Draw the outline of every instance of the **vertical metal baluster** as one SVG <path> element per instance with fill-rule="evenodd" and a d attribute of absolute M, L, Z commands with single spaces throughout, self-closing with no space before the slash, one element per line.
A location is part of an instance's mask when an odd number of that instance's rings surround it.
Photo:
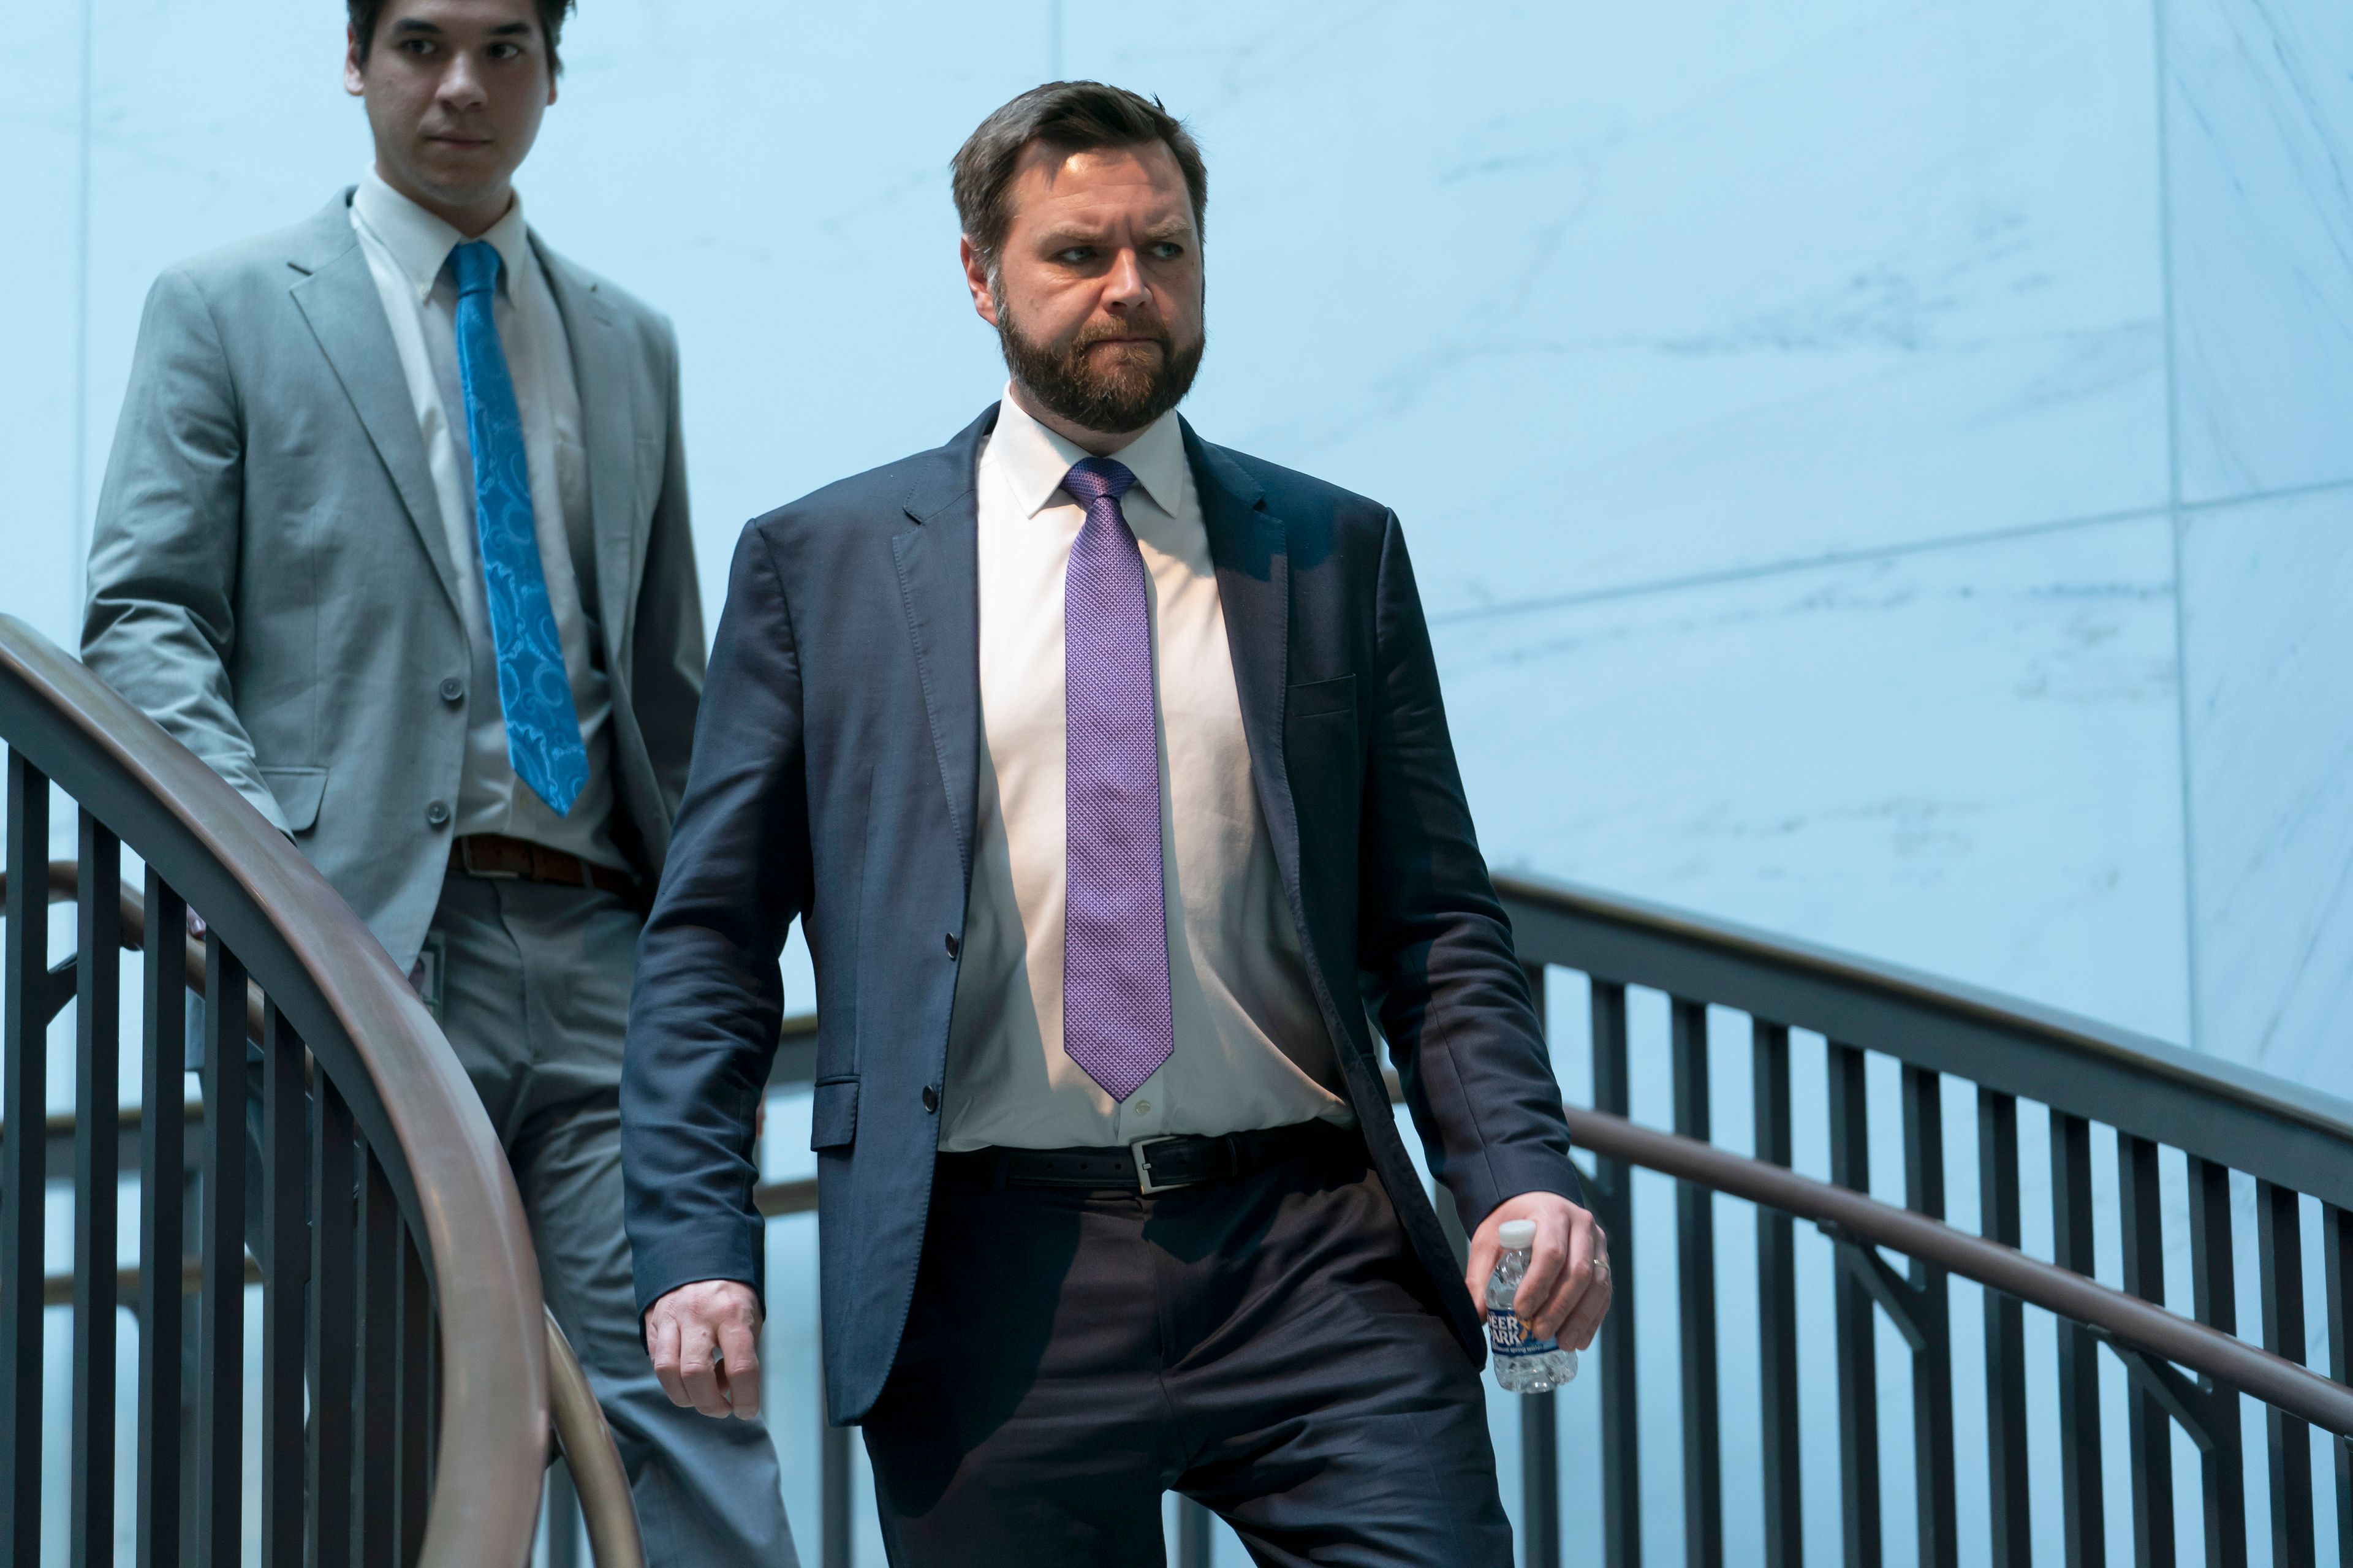
<path fill-rule="evenodd" d="M 2329 1375 L 2340 1384 L 2353 1382 L 2348 1367 L 2347 1268 L 2353 1257 L 2353 1215 L 2334 1205 L 2322 1205 L 2327 1325 L 2330 1361 Z M 2337 1499 L 2337 1519 L 2340 1563 L 2343 1568 L 2353 1568 L 2353 1444 L 2340 1439 L 2330 1444 Z"/>
<path fill-rule="evenodd" d="M 1704 1186 L 1684 1181 L 1676 1189 L 1686 1562 L 1694 1568 L 1719 1568 L 1723 1561 L 1721 1474 L 1713 1192 Z M 1674 998 L 1671 1013 L 1674 1131 L 1704 1142 L 1711 1137 L 1706 1004 Z"/>
<path fill-rule="evenodd" d="M 1557 1410 L 1553 1391 L 1520 1395 L 1523 1496 L 1522 1568 L 1557 1568 L 1561 1561 L 1561 1522 L 1559 1514 Z"/>
<path fill-rule="evenodd" d="M 2271 1352 L 2300 1364 L 2306 1359 L 2298 1194 L 2290 1189 L 2260 1180 L 2256 1185 L 2263 1344 Z M 2265 1408 L 2270 1458 L 2273 1557 L 2275 1568 L 2314 1568 L 2315 1552 L 2310 1443 L 2307 1424 L 2274 1407 Z"/>
<path fill-rule="evenodd" d="M 1912 1305 L 1916 1328 L 1926 1342 L 1913 1354 L 1915 1486 L 1919 1559 L 1922 1568 L 1954 1568 L 1959 1551 L 1955 1481 L 1956 1450 L 1948 1284 L 1946 1271 L 1914 1261 L 1909 1277 L 1922 1293 Z M 1941 1088 L 1941 1073 L 1907 1065 L 1901 1071 L 1907 1208 L 1941 1221 L 1946 1213 Z"/>
<path fill-rule="evenodd" d="M 1849 1268 L 1840 1267 L 1834 1279 L 1834 1331 L 1837 1343 L 1843 1560 L 1846 1568 L 1876 1568 L 1883 1552 L 1878 1444 L 1874 1306 L 1867 1290 Z M 1827 1047 L 1832 1182 L 1855 1191 L 1869 1192 L 1869 1131 L 1865 1058 L 1862 1049 L 1831 1041 Z"/>
<path fill-rule="evenodd" d="M 2066 1561 L 2070 1568 L 2094 1568 L 2105 1560 L 2096 1342 L 2087 1330 L 2062 1319 L 2057 1324 L 2062 1484 Z M 2091 1181 L 2090 1129 L 2087 1120 L 2055 1110 L 2050 1112 L 2052 1177 L 2054 1259 L 2058 1266 L 2089 1276 L 2095 1270 Z"/>
<path fill-rule="evenodd" d="M 2188 1160 L 2193 1310 L 2196 1320 L 2228 1333 L 2236 1333 L 2234 1259 L 2230 1170 L 2225 1166 L 2193 1155 Z M 2231 1399 L 2232 1416 L 2220 1431 L 2208 1434 L 2210 1443 L 2200 1454 L 2207 1568 L 2248 1568 L 2243 1457 L 2234 1394 Z"/>
<path fill-rule="evenodd" d="M 119 1206 L 121 852 L 120 841 L 86 809 L 79 813 L 77 900 L 77 1092 L 74 1144 L 74 1283 L 70 1560 L 77 1564 L 113 1560 Z M 31 1132 L 44 1124 L 28 1119 L 22 1123 Z"/>
<path fill-rule="evenodd" d="M 850 1496 L 851 1468 L 850 1429 L 826 1423 L 820 1427 L 820 1545 L 822 1568 L 851 1568 L 853 1548 Z M 1201 1539 L 1207 1540 L 1206 1525 Z"/>
<path fill-rule="evenodd" d="M 1989 1531 L 1992 1568 L 2031 1568 L 2031 1504 L 2022 1305 L 2017 1300 L 1988 1290 L 1983 1295 L 1988 1415 Z M 2014 1248 L 2020 1247 L 2022 1231 L 2015 1097 L 1981 1088 L 1978 1091 L 1981 1233 L 1989 1239 Z"/>
<path fill-rule="evenodd" d="M 2126 1393 L 2132 1476 L 2131 1508 L 2137 1564 L 2144 1568 L 2175 1563 L 2170 1417 L 2158 1399 L 2132 1383 Z M 2117 1144 L 2124 1289 L 2161 1306 L 2164 1295 L 2164 1237 L 2158 1145 L 2152 1141 L 2119 1131 Z"/>
<path fill-rule="evenodd" d="M 315 1070 L 309 1118 L 308 1205 L 311 1213 L 306 1369 L 311 1398 L 306 1474 L 310 1533 L 306 1557 L 310 1568 L 342 1568 L 351 1561 L 353 1507 L 353 1463 L 355 1332 L 353 1197 L 357 1176 L 354 1122 L 343 1094 L 322 1070 Z"/>
<path fill-rule="evenodd" d="M 397 1466 L 389 1461 L 397 1446 L 397 1319 L 401 1268 L 399 1217 L 396 1199 L 381 1162 L 363 1140 L 360 1151 L 361 1179 L 357 1251 L 358 1284 L 355 1291 L 360 1367 L 353 1423 L 360 1492 L 354 1526 L 353 1559 L 364 1568 L 394 1568 L 397 1549 L 396 1495 Z"/>
<path fill-rule="evenodd" d="M 1597 1214 L 1609 1239 L 1611 1260 L 1612 1307 L 1597 1343 L 1602 1382 L 1603 1568 L 1639 1568 L 1641 1558 L 1640 1414 L 1636 1354 L 1636 1258 L 1631 1201 L 1632 1167 L 1621 1160 L 1598 1159 L 1595 1189 Z M 1624 985 L 1594 976 L 1590 988 L 1592 1075 L 1595 1110 L 1622 1118 L 1630 1113 L 1626 994 Z"/>
<path fill-rule="evenodd" d="M 1765 1563 L 1767 1568 L 1803 1568 L 1802 1500 L 1794 1233 L 1791 1216 L 1759 1206 L 1757 1212 Z M 1753 1081 L 1756 1152 L 1758 1159 L 1788 1169 L 1793 1159 L 1788 1026 L 1752 1019 Z"/>
<path fill-rule="evenodd" d="M 196 1438 L 195 1562 L 206 1564 L 237 1563 L 242 1561 L 243 1438 L 247 1142 L 246 971 L 216 931 L 207 939 L 203 1079 L 202 1281 L 199 1301 L 199 1405 Z"/>
<path fill-rule="evenodd" d="M 185 904 L 152 867 L 147 872 L 144 907 L 140 1209 L 142 1261 L 139 1348 L 139 1424 L 137 1546 L 139 1568 L 177 1568 L 180 1559 L 182 1455 L 185 1148 Z"/>
<path fill-rule="evenodd" d="M 265 1012 L 262 1159 L 264 1258 L 261 1426 L 261 1568 L 303 1568 L 307 1510 L 304 1505 L 305 1282 L 308 1262 L 304 1168 L 307 1123 L 304 1047 L 297 1031 L 272 1002 Z"/>
<path fill-rule="evenodd" d="M 1557 1408 L 1555 1393 L 1546 1392 L 1520 1396 L 1523 1497 L 1523 1568 L 1560 1568 L 1561 1544 Z M 1524 965 L 1538 1027 L 1548 1035 L 1547 973 L 1544 964 Z"/>
<path fill-rule="evenodd" d="M 1178 1503 L 1178 1529 L 1177 1568 L 1212 1568 L 1213 1548 L 1211 1523 L 1213 1516 L 1208 1509 L 1187 1497 Z"/>
<path fill-rule="evenodd" d="M 431 1295 L 419 1242 L 404 1223 L 400 1229 L 397 1314 L 398 1370 L 396 1394 L 398 1409 L 396 1451 L 396 1497 L 401 1568 L 413 1568 L 420 1557 L 429 1502 Z"/>
<path fill-rule="evenodd" d="M 6 925 L 5 939 L 5 1038 L 0 1040 L 0 1110 L 5 1124 L 0 1151 L 5 1175 L 0 1175 L 0 1558 L 28 1566 L 40 1563 L 46 1170 L 47 936 L 47 858 L 50 821 L 49 781 L 12 748 L 8 756 Z"/>

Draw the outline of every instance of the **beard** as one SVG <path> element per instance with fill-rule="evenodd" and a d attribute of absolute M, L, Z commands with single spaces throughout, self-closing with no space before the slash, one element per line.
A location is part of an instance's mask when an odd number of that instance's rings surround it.
<path fill-rule="evenodd" d="M 999 344 L 1011 374 L 1050 412 L 1085 430 L 1124 435 L 1143 429 L 1176 406 L 1189 391 L 1207 343 L 1205 333 L 1179 351 L 1164 326 L 1153 319 L 1113 324 L 1090 324 L 1065 344 L 1044 343 L 1026 334 L 1008 309 L 1000 305 Z M 1151 338 L 1156 345 L 1130 343 L 1094 353 L 1094 345 L 1113 337 Z"/>

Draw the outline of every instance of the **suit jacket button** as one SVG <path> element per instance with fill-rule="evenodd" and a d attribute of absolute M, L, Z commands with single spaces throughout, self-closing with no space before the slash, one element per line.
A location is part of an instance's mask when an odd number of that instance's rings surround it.
<path fill-rule="evenodd" d="M 425 809 L 425 816 L 428 825 L 437 828 L 446 826 L 451 819 L 452 814 L 449 805 L 445 800 L 436 799 L 427 804 Z"/>
<path fill-rule="evenodd" d="M 926 1112 L 936 1112 L 939 1107 L 940 1100 L 937 1089 L 934 1087 L 926 1085 L 922 1091 L 922 1100 Z"/>
<path fill-rule="evenodd" d="M 944 941 L 945 952 L 951 959 L 957 958 L 961 947 L 957 938 L 953 932 L 946 934 Z"/>
<path fill-rule="evenodd" d="M 462 681 L 454 677 L 445 678 L 438 687 L 439 696 L 447 702 L 455 703 L 464 696 L 464 687 Z"/>

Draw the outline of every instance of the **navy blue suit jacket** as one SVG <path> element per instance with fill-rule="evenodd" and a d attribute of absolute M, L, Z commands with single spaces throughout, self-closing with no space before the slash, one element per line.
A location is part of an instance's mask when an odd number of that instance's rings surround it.
<path fill-rule="evenodd" d="M 825 1372 L 831 1418 L 856 1421 L 873 1404 L 892 1367 L 914 1286 L 933 1177 L 950 1017 L 973 855 L 979 746 L 976 471 L 994 407 L 946 446 L 836 484 L 753 521 L 742 534 L 706 682 L 686 793 L 639 954 L 621 1092 L 628 1225 L 640 1310 L 681 1283 L 721 1278 L 763 1287 L 763 1225 L 753 1205 L 754 1116 L 777 1045 L 782 1003 L 777 958 L 792 919 L 803 919 L 815 962 L 819 1024 L 812 1142 L 818 1157 Z M 1579 1194 L 1558 1092 L 1507 925 L 1472 835 L 1418 595 L 1394 513 L 1330 485 L 1203 442 L 1187 426 L 1185 444 L 1198 485 L 1259 796 L 1342 1077 L 1380 1176 L 1468 1353 L 1482 1355 L 1481 1325 L 1391 1116 L 1366 1004 L 1374 1005 L 1432 1168 L 1472 1226 L 1504 1198 L 1527 1191 Z"/>

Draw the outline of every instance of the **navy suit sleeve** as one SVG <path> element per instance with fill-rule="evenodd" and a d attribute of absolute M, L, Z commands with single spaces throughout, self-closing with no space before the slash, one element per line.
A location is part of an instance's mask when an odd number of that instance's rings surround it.
<path fill-rule="evenodd" d="M 1475 838 L 1444 713 L 1426 623 L 1397 519 L 1386 519 L 1376 596 L 1377 668 L 1366 712 L 1370 726 L 1361 838 L 1359 961 L 1374 978 L 1380 1020 L 1434 1175 L 1446 1184 L 1468 1229 L 1507 1197 L 1539 1190 L 1583 1202 L 1559 1093 L 1509 928 Z"/>
<path fill-rule="evenodd" d="M 639 1311 L 682 1283 L 729 1279 L 763 1289 L 764 1230 L 754 1204 L 754 1145 L 759 1105 L 777 1046 L 783 997 L 777 960 L 791 921 L 807 903 L 809 859 L 802 744 L 802 685 L 790 615 L 768 542 L 755 524 L 740 540 L 706 680 L 685 794 L 659 894 L 641 937 L 620 1089 L 626 1214 Z"/>

